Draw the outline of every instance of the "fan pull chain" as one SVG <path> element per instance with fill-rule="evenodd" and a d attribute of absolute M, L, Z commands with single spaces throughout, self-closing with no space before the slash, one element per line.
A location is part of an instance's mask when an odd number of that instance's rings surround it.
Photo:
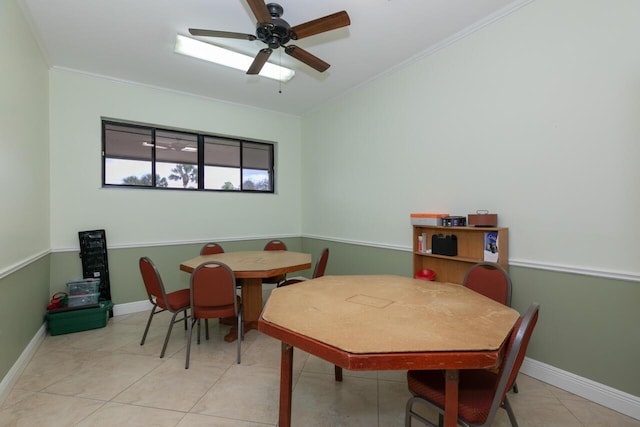
<path fill-rule="evenodd" d="M 279 72 L 280 76 L 279 81 L 279 89 L 278 93 L 281 94 L 282 92 L 282 51 L 283 50 L 279 49 L 279 63 L 280 67 Z"/>

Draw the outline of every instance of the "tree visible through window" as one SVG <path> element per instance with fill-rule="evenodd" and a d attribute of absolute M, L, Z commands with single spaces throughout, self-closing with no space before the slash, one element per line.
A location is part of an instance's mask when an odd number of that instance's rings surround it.
<path fill-rule="evenodd" d="M 180 131 L 167 130 L 141 125 L 134 125 L 103 120 L 103 186 L 112 186 L 146 188 L 168 188 L 192 190 L 244 191 L 249 192 L 274 192 L 273 174 L 273 164 L 274 148 L 273 144 Z"/>

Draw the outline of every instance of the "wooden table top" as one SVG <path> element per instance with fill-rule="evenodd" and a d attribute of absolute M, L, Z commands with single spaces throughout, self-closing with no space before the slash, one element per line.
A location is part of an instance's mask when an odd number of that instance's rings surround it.
<path fill-rule="evenodd" d="M 219 261 L 228 265 L 234 273 L 237 278 L 265 278 L 296 271 L 304 270 L 311 267 L 311 255 L 303 253 L 288 251 L 263 251 L 247 251 L 227 252 L 219 254 L 199 256 L 181 263 L 180 268 L 182 271 L 191 272 L 199 265 L 208 261 Z"/>
<path fill-rule="evenodd" d="M 424 281 L 400 276 L 382 275 L 326 276 L 281 288 L 274 289 L 261 315 L 265 321 L 350 353 L 365 353 L 482 351 L 499 349 L 519 316 L 518 312 L 457 284 Z"/>

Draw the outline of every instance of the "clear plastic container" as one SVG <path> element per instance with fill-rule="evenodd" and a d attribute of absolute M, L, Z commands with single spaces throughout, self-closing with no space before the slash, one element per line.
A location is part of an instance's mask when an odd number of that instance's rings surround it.
<path fill-rule="evenodd" d="M 99 279 L 81 279 L 77 280 L 71 281 L 66 284 L 69 296 L 76 296 L 81 295 L 94 294 L 99 291 L 99 286 L 100 282 Z"/>
<path fill-rule="evenodd" d="M 97 304 L 100 294 L 99 292 L 91 294 L 75 295 L 69 295 L 68 300 L 68 307 L 77 307 L 86 305 Z"/>

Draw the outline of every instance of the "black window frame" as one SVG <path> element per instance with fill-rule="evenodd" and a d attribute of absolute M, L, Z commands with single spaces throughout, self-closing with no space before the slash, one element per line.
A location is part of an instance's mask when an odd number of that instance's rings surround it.
<path fill-rule="evenodd" d="M 101 157 L 102 163 L 102 175 L 101 180 L 102 188 L 118 188 L 137 189 L 198 191 L 242 193 L 275 194 L 275 143 L 219 135 L 179 129 L 174 129 L 145 124 L 127 122 L 110 119 L 101 119 L 102 143 Z M 151 141 L 148 147 L 151 153 L 148 160 L 151 164 L 150 184 L 121 184 L 107 183 L 107 158 L 119 158 L 115 156 L 107 156 L 107 130 L 109 126 L 128 128 L 142 132 L 148 132 Z M 167 187 L 158 186 L 156 181 L 158 176 L 156 172 L 157 154 L 156 133 L 177 134 L 192 137 L 197 141 L 197 188 L 189 188 Z M 240 178 L 240 188 L 227 189 L 223 188 L 205 188 L 205 166 L 212 166 L 211 162 L 205 165 L 205 144 L 215 144 L 212 140 L 231 145 L 237 145 L 239 158 L 234 167 L 239 168 Z M 266 156 L 261 163 L 265 164 L 268 169 L 252 169 L 266 171 L 270 185 L 268 189 L 245 188 L 246 182 L 244 176 L 245 170 L 249 170 L 248 164 L 251 160 L 245 160 L 244 152 L 252 147 L 256 147 L 267 152 Z M 121 156 L 121 159 L 135 160 L 136 157 Z"/>

